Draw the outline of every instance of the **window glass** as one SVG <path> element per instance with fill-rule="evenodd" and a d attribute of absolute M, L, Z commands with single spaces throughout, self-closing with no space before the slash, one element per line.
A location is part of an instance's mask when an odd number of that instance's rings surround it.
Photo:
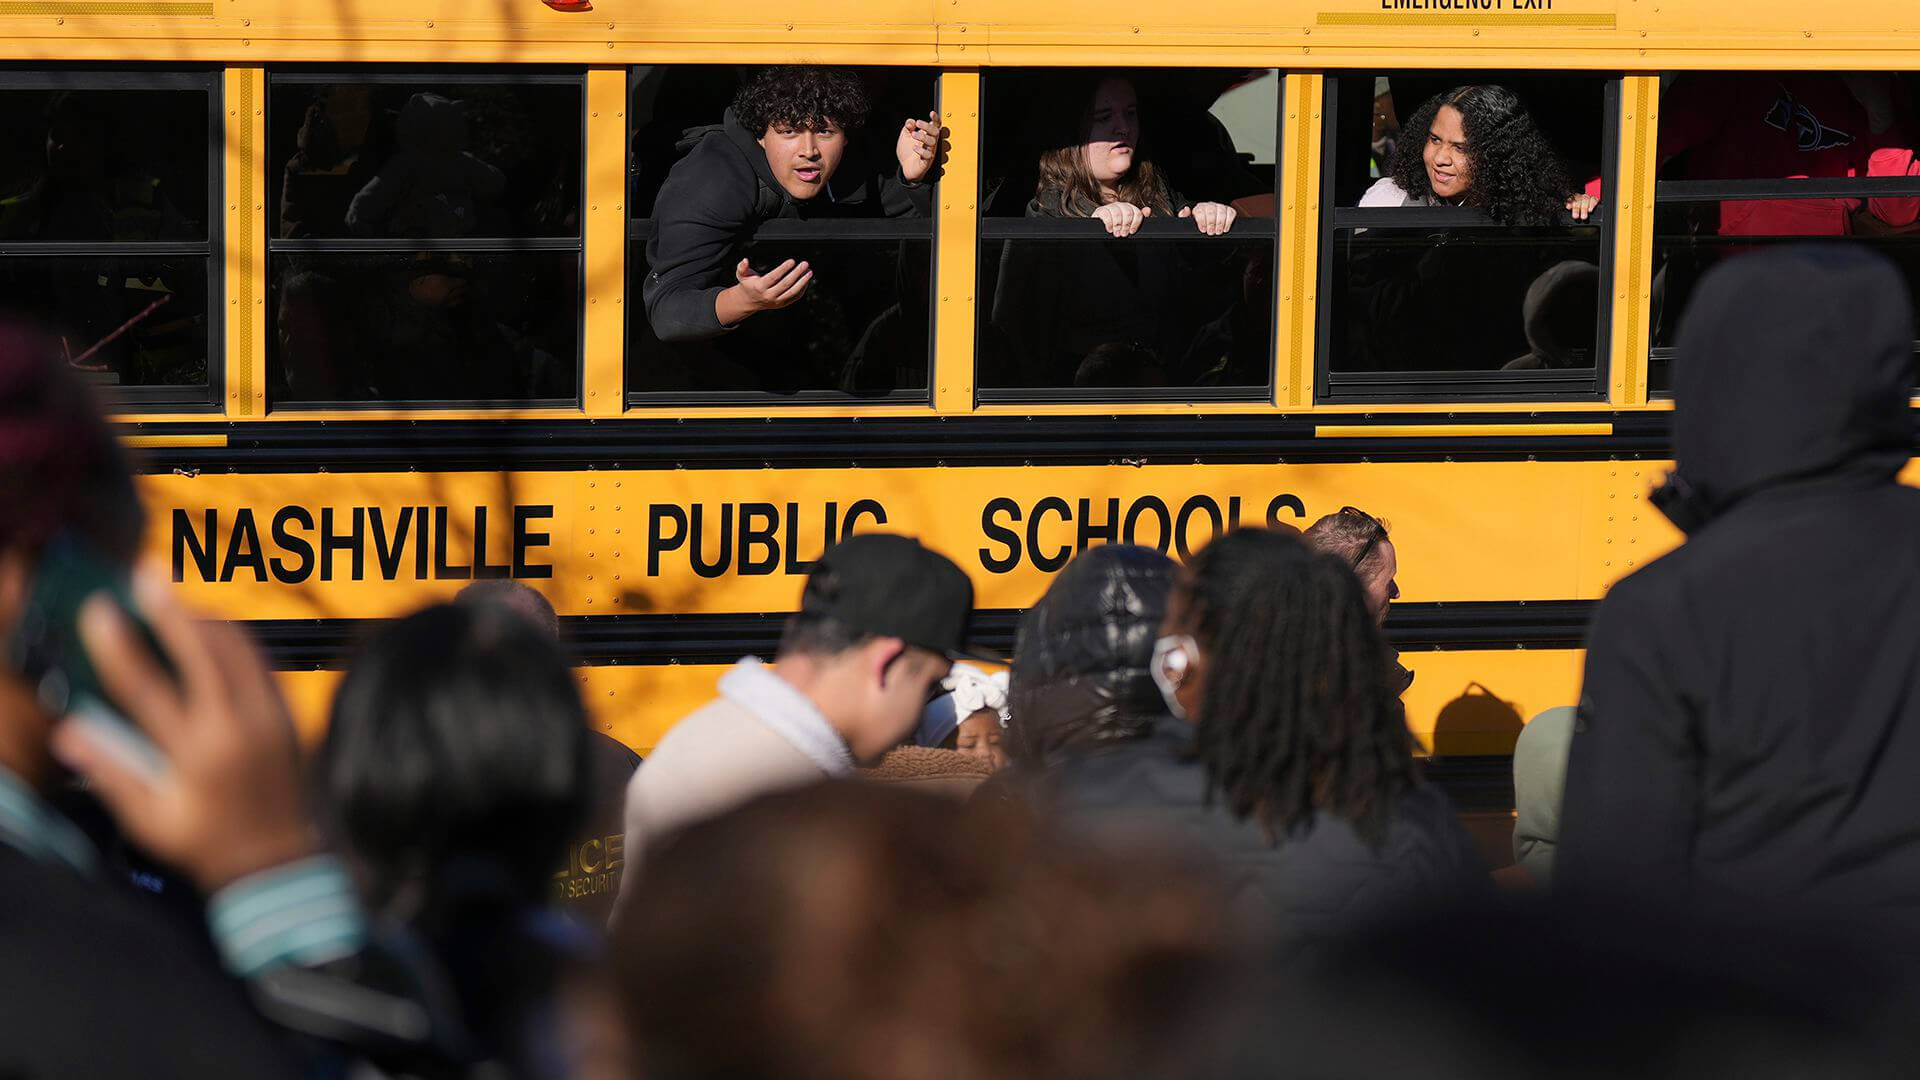
<path fill-rule="evenodd" d="M 28 256 L 0 259 L 0 284 L 8 307 L 43 328 L 60 355 L 92 381 L 103 386 L 205 386 L 208 381 L 207 291 L 208 255 L 159 256 L 97 255 L 79 256 Z"/>
<path fill-rule="evenodd" d="M 664 344 L 643 320 L 631 342 L 630 387 L 636 393 L 745 391 L 787 395 L 807 391 L 832 391 L 859 396 L 879 396 L 898 391 L 926 391 L 928 376 L 932 247 L 931 239 L 842 240 L 783 235 L 749 242 L 740 254 L 763 273 L 788 260 L 806 263 L 815 275 L 804 296 L 787 308 L 757 314 L 733 330 L 704 339 Z M 641 288 L 649 268 L 643 256 L 634 266 L 634 296 Z"/>
<path fill-rule="evenodd" d="M 917 68 L 753 67 L 636 67 L 630 75 L 632 130 L 628 387 L 633 395 L 707 393 L 926 398 L 930 367 L 933 191 L 938 175 L 937 128 L 925 145 L 910 121 L 929 128 L 937 75 Z"/>
<path fill-rule="evenodd" d="M 272 194 L 276 235 L 282 239 L 375 238 L 573 237 L 578 235 L 582 133 L 579 83 L 516 85 L 420 82 L 276 82 L 270 94 L 272 159 L 277 165 Z"/>
<path fill-rule="evenodd" d="M 490 401 L 564 398 L 576 394 L 579 321 L 574 299 L 578 289 L 578 254 L 570 252 L 483 253 L 425 251 L 405 253 L 276 254 L 270 258 L 270 300 L 273 322 L 271 379 L 276 400 L 291 404 L 384 401 Z"/>
<path fill-rule="evenodd" d="M 1920 292 L 1920 167 L 1914 162 L 1920 134 L 1920 79 L 1912 73 L 1858 72 L 1693 72 L 1663 75 L 1658 138 L 1660 184 L 1656 193 L 1649 386 L 1655 393 L 1671 389 L 1674 336 L 1699 277 L 1718 262 L 1742 252 L 1813 239 L 1849 238 L 1885 254 Z"/>
<path fill-rule="evenodd" d="M 100 386 L 143 390 L 134 398 L 148 404 L 206 405 L 212 399 L 208 316 L 211 290 L 216 288 L 209 173 L 212 76 L 203 74 L 138 75 L 103 73 L 81 76 L 24 73 L 0 93 L 0 243 L 9 247 L 0 264 L 1 305 L 46 331 L 46 339 L 66 361 Z"/>
<path fill-rule="evenodd" d="M 534 74 L 517 80 L 447 76 L 369 78 L 288 73 L 271 77 L 268 124 L 276 172 L 269 254 L 269 395 L 276 409 L 378 402 L 426 406 L 577 402 L 580 388 L 582 80 L 578 74 Z"/>
<path fill-rule="evenodd" d="M 0 113 L 0 229 L 0 240 L 84 243 L 206 240 L 208 233 L 208 102 L 205 90 L 132 89 L 0 90 L 6 106 Z"/>
<path fill-rule="evenodd" d="M 1135 236 L 1113 241 L 1094 235 L 1083 238 L 990 241 L 982 245 L 981 302 L 986 314 L 978 346 L 980 384 L 986 388 L 1089 388 L 1266 387 L 1272 362 L 1272 237 L 1181 239 Z"/>
<path fill-rule="evenodd" d="M 1050 69 L 993 71 L 988 77 L 983 152 L 977 387 L 1010 400 L 1082 391 L 1113 399 L 1159 389 L 1158 397 L 1190 397 L 1193 390 L 1238 391 L 1227 396 L 1256 397 L 1272 382 L 1274 206 L 1280 78 L 1272 70 L 1158 71 Z"/>
<path fill-rule="evenodd" d="M 1440 372 L 1593 368 L 1597 353 L 1598 317 L 1604 283 L 1600 274 L 1598 229 L 1569 230 L 1570 236 L 1546 230 L 1463 229 L 1453 230 L 1370 228 L 1337 231 L 1331 239 L 1332 280 L 1329 366 L 1333 372 Z"/>
<path fill-rule="evenodd" d="M 1913 201 L 1888 199 L 1856 199 L 1734 200 L 1656 205 L 1653 263 L 1656 268 L 1651 290 L 1651 359 L 1649 369 L 1649 390 L 1662 393 L 1672 389 L 1673 350 L 1681 316 L 1703 274 L 1725 259 L 1779 245 L 1809 242 L 1806 235 L 1783 232 L 1760 235 L 1717 232 L 1714 224 L 1727 221 L 1788 223 L 1809 222 L 1861 214 L 1860 210 L 1845 207 L 1849 203 Z M 1871 232 L 1856 230 L 1847 236 L 1888 258 L 1907 280 L 1916 310 L 1920 312 L 1920 233 L 1902 230 Z M 1916 351 L 1920 351 L 1920 324 L 1915 325 Z"/>
<path fill-rule="evenodd" d="M 1426 378 L 1442 393 L 1459 393 L 1450 375 L 1511 372 L 1514 392 L 1595 392 L 1607 318 L 1606 151 L 1613 129 L 1607 79 L 1595 76 L 1541 76 L 1504 73 L 1413 72 L 1351 75 L 1332 79 L 1327 149 L 1332 183 L 1323 242 L 1322 394 L 1416 392 Z M 1530 382 L 1539 371 L 1588 372 L 1592 384 Z M 1382 373 L 1405 377 L 1382 383 Z"/>

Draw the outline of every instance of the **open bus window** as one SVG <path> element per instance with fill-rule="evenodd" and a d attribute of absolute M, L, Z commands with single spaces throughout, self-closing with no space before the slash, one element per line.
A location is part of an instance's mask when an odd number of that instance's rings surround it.
<path fill-rule="evenodd" d="M 376 403 L 414 406 L 571 403 L 580 393 L 581 75 L 347 74 L 275 72 L 269 77 L 268 122 L 272 159 L 269 258 L 269 392 L 274 408 L 316 408 Z"/>
<path fill-rule="evenodd" d="M 1649 390 L 1657 393 L 1671 390 L 1674 341 L 1680 319 L 1700 277 L 1718 262 L 1740 253 L 1814 238 L 1865 244 L 1891 259 L 1920 298 L 1920 85 L 1910 72 L 1691 72 L 1663 75 L 1658 137 L 1659 159 L 1654 228 Z"/>
<path fill-rule="evenodd" d="M 1273 359 L 1273 280 L 1280 75 L 1275 71 L 995 70 L 986 77 L 986 119 L 983 126 L 977 387 L 984 401 L 1262 398 L 1271 386 Z"/>
<path fill-rule="evenodd" d="M 927 400 L 931 359 L 933 192 L 940 171 L 936 153 L 922 160 L 915 149 L 935 107 L 936 74 L 925 69 L 805 67 L 753 68 L 675 66 L 632 69 L 627 392 L 636 404 L 670 400 Z"/>
<path fill-rule="evenodd" d="M 124 406 L 207 407 L 216 402 L 208 313 L 219 284 L 215 249 L 217 184 L 211 183 L 216 79 L 212 74 L 10 73 L 0 81 L 0 242 L 7 246 L 0 268 L 8 309 L 39 326 L 59 355 Z"/>
<path fill-rule="evenodd" d="M 1614 142 L 1616 81 L 1597 76 L 1496 73 L 1404 72 L 1330 77 L 1325 153 L 1331 190 L 1323 201 L 1321 367 L 1319 391 L 1322 398 L 1595 396 L 1600 392 L 1599 372 L 1606 345 L 1609 256 L 1606 195 Z"/>

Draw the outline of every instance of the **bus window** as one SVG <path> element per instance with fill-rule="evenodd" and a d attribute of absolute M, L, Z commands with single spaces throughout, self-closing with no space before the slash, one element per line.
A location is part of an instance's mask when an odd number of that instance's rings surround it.
<path fill-rule="evenodd" d="M 1322 399 L 1598 396 L 1605 343 L 1610 252 L 1605 191 L 1614 142 L 1616 81 L 1595 76 L 1491 73 L 1409 72 L 1329 78 L 1325 153 L 1331 190 L 1323 201 L 1319 392 Z"/>
<path fill-rule="evenodd" d="M 993 70 L 987 76 L 983 150 L 977 387 L 985 401 L 1254 399 L 1266 396 L 1272 380 L 1276 168 L 1280 79 L 1276 71 Z"/>
<path fill-rule="evenodd" d="M 930 122 L 937 75 L 924 69 L 804 67 L 749 68 L 676 66 L 632 68 L 630 82 L 628 389 L 630 401 L 927 400 L 931 359 L 933 191 L 938 175 L 938 134 Z M 932 132 L 933 157 L 919 159 L 922 129 Z"/>
<path fill-rule="evenodd" d="M 301 408 L 368 402 L 417 404 L 569 403 L 579 396 L 580 295 L 581 78 L 576 74 L 522 76 L 273 74 L 269 90 L 271 240 L 269 244 L 270 393 L 277 408 Z"/>
<path fill-rule="evenodd" d="M 0 269 L 6 308 L 44 328 L 48 344 L 124 407 L 207 407 L 217 404 L 208 331 L 210 300 L 219 290 L 217 183 L 211 183 L 216 82 L 213 74 L 12 74 L 0 78 L 0 239 L 7 247 Z"/>
<path fill-rule="evenodd" d="M 1873 247 L 1902 270 L 1920 298 L 1920 82 L 1912 73 L 1859 72 L 1706 72 L 1663 75 L 1659 121 L 1649 390 L 1670 391 L 1676 329 L 1695 284 L 1707 269 L 1728 256 L 1777 244 L 1841 238 Z"/>

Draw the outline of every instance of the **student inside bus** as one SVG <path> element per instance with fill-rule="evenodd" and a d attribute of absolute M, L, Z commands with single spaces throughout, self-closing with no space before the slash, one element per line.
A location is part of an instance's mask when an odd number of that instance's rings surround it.
<path fill-rule="evenodd" d="M 1575 192 L 1553 147 L 1538 129 L 1520 97 L 1504 85 L 1465 85 L 1429 99 L 1407 120 L 1388 174 L 1375 182 L 1359 200 L 1362 207 L 1455 205 L 1479 208 L 1501 224 L 1526 226 L 1555 224 L 1563 209 L 1577 221 L 1585 221 L 1599 201 L 1595 195 Z M 1414 144 L 1422 147 L 1419 156 L 1410 152 Z M 1419 143 L 1411 133 L 1425 132 Z"/>
<path fill-rule="evenodd" d="M 1198 379 L 1182 365 L 1203 325 L 1221 316 L 1237 297 L 1248 248 L 1194 243 L 1082 243 L 1039 240 L 1007 243 L 1001 253 L 991 310 L 992 327 L 1008 351 L 993 379 L 1014 385 L 1095 388 L 1190 386 Z M 1111 239 L 1129 238 L 1154 216 L 1190 220 L 1199 234 L 1218 238 L 1230 232 L 1238 212 L 1226 203 L 1190 200 L 1174 187 L 1152 157 L 1144 135 L 1139 95 L 1132 80 L 1120 74 L 1097 73 L 1069 77 L 1053 96 L 1052 129 L 1039 155 L 1036 193 L 1023 212 L 1027 218 L 1092 218 L 1100 221 Z"/>
<path fill-rule="evenodd" d="M 1658 142 L 1660 181 L 1752 182 L 1788 179 L 1905 178 L 1920 174 L 1914 151 L 1920 121 L 1910 75 L 1881 72 L 1690 72 L 1663 77 Z M 1653 302 L 1665 310 L 1652 319 L 1654 347 L 1672 348 L 1679 318 L 1705 270 L 1745 247 L 1719 238 L 1858 237 L 1892 258 L 1911 282 L 1917 276 L 1914 259 L 1904 238 L 1920 229 L 1920 198 L 1882 195 L 1877 197 L 1741 198 L 1657 204 Z M 1667 384 L 1662 363 L 1652 372 L 1656 388 Z"/>
<path fill-rule="evenodd" d="M 1206 235 L 1225 235 L 1238 214 L 1231 206 L 1217 202 L 1191 202 L 1172 189 L 1147 153 L 1144 144 L 1138 95 L 1132 82 L 1120 75 L 1105 75 L 1094 84 L 1079 117 L 1078 141 L 1048 148 L 1039 159 L 1039 185 L 1026 217 L 1098 218 L 1114 238 L 1130 236 L 1155 213 L 1189 219 Z"/>
<path fill-rule="evenodd" d="M 1518 77 L 1513 86 L 1491 83 L 1460 85 L 1429 95 L 1417 83 L 1397 79 L 1390 85 L 1423 102 L 1408 118 L 1383 173 L 1357 200 L 1361 208 L 1454 206 L 1481 211 L 1495 228 L 1463 221 L 1458 227 L 1374 226 L 1352 229 L 1333 247 L 1337 273 L 1347 284 L 1336 300 L 1334 369 L 1344 371 L 1483 371 L 1500 369 L 1519 359 L 1516 368 L 1591 367 L 1598 341 L 1597 284 L 1589 279 L 1591 301 L 1577 294 L 1580 276 L 1558 268 L 1570 263 L 1600 264 L 1600 240 L 1591 215 L 1599 205 L 1598 162 L 1585 156 L 1600 143 L 1598 126 L 1581 127 L 1580 86 Z M 1434 335 L 1434 325 L 1476 326 L 1473 335 Z M 1535 122 L 1535 109 L 1552 123 L 1551 133 Z M 1593 177 L 1584 190 L 1571 176 Z M 1551 324 L 1551 343 L 1540 335 Z M 1377 96 L 1372 124 L 1379 124 Z"/>
<path fill-rule="evenodd" d="M 864 125 L 870 101 L 858 74 L 844 69 L 800 66 L 762 69 L 742 86 L 720 124 L 689 132 L 688 151 L 671 169 L 654 208 L 655 231 L 647 246 L 648 275 L 642 292 L 653 332 L 665 343 L 713 339 L 757 314 L 789 307 L 805 296 L 814 274 L 808 261 L 749 259 L 742 251 L 758 225 L 773 218 L 858 217 L 924 217 L 931 211 L 929 185 L 942 147 L 938 113 L 902 121 L 893 146 L 897 167 L 887 172 L 862 159 L 855 133 Z"/>
<path fill-rule="evenodd" d="M 1889 73 L 1684 74 L 1662 91 L 1659 139 L 1661 180 L 1733 180 L 1907 176 L 1914 172 L 1915 107 L 1905 85 Z M 1832 236 L 1910 230 L 1920 212 L 1920 200 L 1896 197 L 1769 200 L 1726 200 L 1696 205 L 1718 219 L 1692 222 L 1703 231 L 1724 236 Z"/>

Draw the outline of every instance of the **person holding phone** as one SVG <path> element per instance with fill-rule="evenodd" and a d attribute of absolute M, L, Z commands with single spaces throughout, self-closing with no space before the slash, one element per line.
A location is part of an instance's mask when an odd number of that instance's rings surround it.
<path fill-rule="evenodd" d="M 294 730 L 270 672 L 245 634 L 229 624 L 195 621 L 173 601 L 166 582 L 133 573 L 144 519 L 129 466 L 89 389 L 42 338 L 16 325 L 0 325 L 0 529 L 0 882 L 0 1072 L 33 1076 L 278 1077 L 367 1063 L 378 1067 L 462 1060 L 453 1025 L 421 988 L 438 978 L 403 945 L 372 930 L 341 861 L 322 849 L 302 794 Z M 79 779 L 105 805 L 129 841 L 187 879 L 207 898 L 207 936 L 198 941 L 137 893 L 111 880 L 99 849 L 55 803 Z"/>
<path fill-rule="evenodd" d="M 81 380 L 33 335 L 12 326 L 0 328 L 0 491 L 0 638 L 7 646 L 0 676 L 0 880 L 0 1001 L 0 1069 L 22 1075 L 188 1077 L 220 1074 L 292 1076 L 274 1033 L 250 1011 L 243 995 L 218 969 L 199 961 L 194 943 L 153 906 L 105 880 L 100 853 L 75 824 L 54 807 L 54 797 L 71 779 L 54 752 L 65 690 L 20 643 L 67 637 L 45 626 L 51 618 L 71 623 L 74 611 L 57 612 L 45 597 L 52 584 L 123 577 L 137 550 L 143 518 L 125 460 Z M 208 883 L 228 884 L 263 864 L 264 847 L 230 861 L 198 859 Z"/>

